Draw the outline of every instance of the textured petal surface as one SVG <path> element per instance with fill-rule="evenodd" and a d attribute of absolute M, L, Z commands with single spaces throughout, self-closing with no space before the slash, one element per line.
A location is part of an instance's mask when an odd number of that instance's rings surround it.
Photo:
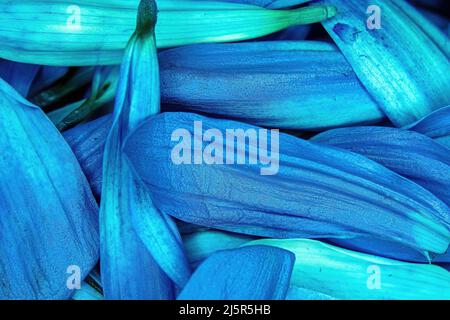
<path fill-rule="evenodd" d="M 343 249 L 312 240 L 298 239 L 290 239 L 288 240 L 260 240 L 249 243 L 249 245 L 272 245 L 293 252 L 296 258 L 291 280 L 291 285 L 320 292 L 338 299 L 373 299 L 377 300 L 394 299 L 450 299 L 450 273 L 444 269 L 433 265 L 407 263 L 360 253 Z"/>
<path fill-rule="evenodd" d="M 257 125 L 281 128 L 306 129 L 317 129 L 365 123 L 374 123 L 383 119 L 384 115 L 357 79 L 353 71 L 340 52 L 333 46 L 324 42 L 302 41 L 253 42 L 238 44 L 214 44 L 189 46 L 165 51 L 160 54 L 162 93 L 162 101 L 182 111 L 191 110 L 239 120 Z"/>
<path fill-rule="evenodd" d="M 411 131 L 385 127 L 355 127 L 351 128 L 343 128 L 327 131 L 312 138 L 312 141 L 327 144 L 361 154 L 404 176 L 429 190 L 448 205 L 450 204 L 450 153 L 448 149 L 442 146 L 430 138 L 421 134 Z M 445 222 L 450 223 L 450 215 Z"/>
<path fill-rule="evenodd" d="M 260 175 L 264 165 L 238 164 L 231 165 L 207 164 L 176 165 L 172 160 L 173 148 L 178 145 L 177 140 L 172 141 L 173 131 L 180 129 L 189 134 L 195 144 L 192 150 L 201 156 L 203 148 L 208 145 L 198 133 L 194 136 L 194 122 L 201 122 L 203 130 L 216 129 L 225 137 L 225 131 L 239 129 L 244 131 L 258 128 L 239 122 L 213 119 L 189 113 L 166 113 L 148 119 L 129 137 L 125 146 L 125 152 L 139 175 L 155 196 L 155 205 L 162 211 L 187 222 L 235 232 L 271 237 L 348 238 L 363 235 L 399 242 L 422 253 L 427 251 L 442 253 L 447 250 L 450 238 L 446 220 L 449 208 L 428 191 L 367 158 L 350 152 L 312 143 L 284 134 L 279 134 L 279 151 L 271 154 L 279 157 L 279 171 L 274 175 Z M 249 147 L 249 141 L 235 146 L 238 154 L 245 154 Z M 268 145 L 258 151 L 264 153 L 268 149 Z"/>
<path fill-rule="evenodd" d="M 179 300 L 276 300 L 284 299 L 288 290 L 294 261 L 294 257 L 290 252 L 276 248 L 267 246 L 251 246 L 243 248 L 221 251 L 214 254 L 201 264 L 178 297 Z"/>
<path fill-rule="evenodd" d="M 3 1 L 0 5 L 0 32 L 0 57 L 20 62 L 29 62 L 48 65 L 67 66 L 110 64 L 120 63 L 126 43 L 134 31 L 138 0 L 73 0 L 69 3 L 64 0 L 23 0 L 19 1 Z M 270 10 L 258 6 L 224 2 L 173 0 L 157 1 L 160 12 L 156 29 L 158 47 L 163 48 L 197 43 L 238 41 L 260 37 L 296 25 L 318 22 L 335 14 L 335 9 L 320 6 L 303 8 L 292 10 Z"/>
<path fill-rule="evenodd" d="M 84 175 L 74 155 L 60 134 L 40 109 L 34 106 L 24 99 L 0 78 L 0 129 L 2 133 L 0 137 L 0 240 L 0 299 L 66 299 L 74 292 L 65 285 L 70 275 L 66 272 L 70 266 L 78 266 L 81 278 L 86 276 L 97 262 L 98 256 L 97 205 Z"/>
<path fill-rule="evenodd" d="M 334 18 L 324 22 L 324 26 L 349 62 L 365 87 L 395 125 L 404 126 L 412 123 L 435 110 L 448 105 L 450 98 L 450 63 L 445 54 L 416 21 L 410 17 L 415 8 L 410 8 L 409 14 L 404 11 L 403 0 L 325 0 L 318 3 L 329 5 L 335 5 L 338 9 L 338 13 Z M 381 10 L 381 28 L 370 30 L 364 22 L 369 18 L 367 11 L 371 5 L 377 5 Z"/>
<path fill-rule="evenodd" d="M 101 243 L 101 274 L 105 297 L 109 299 L 165 299 L 172 298 L 173 286 L 166 274 L 179 286 L 184 285 L 190 275 L 189 267 L 183 251 L 180 235 L 170 218 L 160 213 L 153 205 L 150 195 L 141 182 L 135 179 L 122 153 L 123 141 L 129 131 L 136 127 L 144 118 L 159 112 L 159 84 L 157 56 L 153 28 L 156 21 L 156 4 L 151 1 L 142 1 L 139 8 L 136 31 L 130 39 L 121 68 L 112 126 L 106 143 L 103 164 L 103 182 L 100 211 Z"/>

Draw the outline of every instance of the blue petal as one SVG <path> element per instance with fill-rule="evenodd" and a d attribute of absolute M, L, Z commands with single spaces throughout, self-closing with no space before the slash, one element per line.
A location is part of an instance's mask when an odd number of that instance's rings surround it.
<path fill-rule="evenodd" d="M 438 142 L 447 147 L 450 148 L 450 106 L 449 106 L 439 109 L 410 126 L 409 129 L 413 130 L 433 138 Z"/>
<path fill-rule="evenodd" d="M 15 62 L 2 59 L 0 59 L 0 77 L 8 83 L 21 95 L 26 97 L 30 89 L 32 83 L 40 68 L 39 65 L 20 63 Z"/>
<path fill-rule="evenodd" d="M 178 297 L 178 300 L 280 300 L 285 298 L 288 289 L 295 257 L 289 251 L 267 246 L 248 246 L 250 247 L 221 251 L 214 254 L 201 264 Z"/>
<path fill-rule="evenodd" d="M 179 129 L 193 136 L 195 121 L 200 121 L 204 130 L 215 128 L 225 137 L 227 129 L 236 130 L 261 129 L 246 124 L 227 120 L 219 120 L 188 113 L 167 113 L 149 118 L 129 136 L 124 148 L 126 154 L 137 172 L 154 195 L 154 203 L 162 211 L 190 223 L 241 233 L 272 237 L 349 238 L 364 236 L 397 242 L 423 253 L 429 252 L 442 253 L 448 249 L 450 234 L 446 222 L 450 209 L 427 190 L 367 158 L 344 150 L 312 143 L 284 134 L 279 134 L 279 152 L 273 153 L 274 160 L 279 155 L 279 172 L 274 175 L 261 175 L 262 165 L 208 165 L 204 164 L 176 165 L 171 159 L 172 149 L 179 143 L 171 141 L 173 132 Z M 237 153 L 246 154 L 250 146 L 247 138 L 245 144 L 237 144 Z M 203 148 L 209 143 L 199 143 L 196 149 Z"/>
<path fill-rule="evenodd" d="M 171 298 L 173 293 L 172 284 L 167 275 L 179 286 L 183 286 L 190 276 L 189 265 L 184 255 L 181 238 L 174 224 L 169 217 L 161 213 L 154 207 L 149 193 L 139 180 L 135 179 L 121 151 L 124 140 L 129 131 L 136 127 L 145 118 L 159 111 L 159 88 L 158 65 L 155 40 L 153 30 L 156 20 L 156 5 L 154 1 L 142 0 L 139 7 L 136 32 L 132 36 L 127 46 L 121 68 L 112 126 L 107 139 L 103 161 L 103 181 L 100 214 L 101 248 L 101 273 L 105 299 L 146 299 Z"/>
<path fill-rule="evenodd" d="M 205 230 L 197 232 L 182 236 L 186 248 L 186 252 L 188 256 L 190 263 L 196 266 L 216 251 L 228 249 L 233 249 L 239 247 L 239 246 L 255 239 L 255 237 L 219 231 L 220 230 Z"/>
<path fill-rule="evenodd" d="M 450 205 L 450 153 L 448 149 L 442 146 L 430 138 L 416 132 L 393 128 L 383 127 L 355 127 L 330 130 L 313 137 L 312 141 L 337 147 L 361 154 L 379 163 L 393 171 L 417 183 L 430 191 L 448 205 Z M 450 215 L 446 219 L 446 223 L 450 223 Z"/>
<path fill-rule="evenodd" d="M 70 130 L 66 131 L 63 135 L 75 154 L 85 174 L 89 181 L 92 190 L 97 199 L 100 199 L 102 184 L 102 175 L 103 177 L 102 167 L 104 150 L 106 139 L 111 128 L 112 122 L 112 115 L 108 115 L 82 125 L 77 126 Z"/>
<path fill-rule="evenodd" d="M 2 153 L 0 160 L 0 232 L 1 236 L 0 257 L 0 299 L 66 299 L 74 292 L 65 285 L 70 275 L 66 272 L 70 266 L 78 266 L 83 279 L 97 262 L 98 257 L 97 206 L 88 184 L 74 155 L 59 133 L 42 111 L 24 99 L 5 82 L 0 79 L 0 129 L 2 133 L 0 137 L 0 149 Z"/>
<path fill-rule="evenodd" d="M 256 42 L 233 44 L 217 44 L 188 46 L 165 51 L 160 54 L 162 101 L 167 104 L 171 104 L 182 111 L 190 110 L 237 119 L 253 124 L 280 128 L 303 129 L 319 129 L 346 125 L 375 123 L 383 119 L 384 115 L 363 87 L 342 54 L 337 51 L 335 47 L 327 43 L 310 41 L 275 41 L 273 42 Z"/>

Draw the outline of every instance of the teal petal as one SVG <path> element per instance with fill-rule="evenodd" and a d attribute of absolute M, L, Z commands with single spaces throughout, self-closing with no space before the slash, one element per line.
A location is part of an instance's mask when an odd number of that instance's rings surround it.
<path fill-rule="evenodd" d="M 407 12 L 403 9 L 408 6 L 402 0 L 393 1 L 389 0 L 322 0 L 319 4 L 332 5 L 338 9 L 338 14 L 332 19 L 322 23 L 349 62 L 362 83 L 395 125 L 401 127 L 412 123 L 441 107 L 448 105 L 450 98 L 450 62 L 435 40 L 430 37 L 430 32 L 437 35 L 440 31 L 430 31 L 426 25 L 421 25 L 413 18 L 421 14 L 413 8 L 408 7 Z M 381 29 L 369 30 L 365 23 L 369 17 L 366 10 L 372 5 L 378 5 L 381 10 Z"/>
<path fill-rule="evenodd" d="M 181 143 L 171 139 L 174 130 L 182 130 L 195 141 L 199 140 L 198 132 L 194 137 L 194 122 L 201 122 L 203 130 L 216 129 L 225 138 L 227 130 L 259 130 L 260 128 L 239 122 L 215 119 L 188 113 L 165 113 L 148 119 L 128 137 L 124 147 L 125 154 L 147 187 L 153 192 L 155 207 L 186 222 L 234 232 L 260 236 L 283 238 L 295 237 L 318 238 L 351 238 L 366 236 L 375 239 L 385 239 L 400 243 L 423 254 L 428 252 L 443 253 L 448 249 L 450 237 L 447 220 L 450 209 L 435 196 L 422 187 L 367 158 L 351 152 L 305 141 L 283 133 L 279 134 L 279 149 L 272 150 L 273 160 L 279 156 L 279 169 L 274 175 L 261 175 L 262 164 L 206 164 L 176 165 L 172 159 L 172 150 Z M 251 145 L 248 138 L 235 146 L 237 153 L 246 155 Z M 190 150 L 203 150 L 210 143 L 202 141 Z"/>
<path fill-rule="evenodd" d="M 450 273 L 441 267 L 428 264 L 415 264 L 388 259 L 343 249 L 312 240 L 300 239 L 277 240 L 265 239 L 251 242 L 247 245 L 272 245 L 293 252 L 296 257 L 290 285 L 322 293 L 338 299 L 372 299 L 376 300 L 393 299 L 450 299 Z"/>
<path fill-rule="evenodd" d="M 69 3 L 59 0 L 23 0 L 19 2 L 11 2 L 0 4 L 0 24 L 2 28 L 0 34 L 0 57 L 17 61 L 60 66 L 75 66 L 109 64 L 117 64 L 121 61 L 124 49 L 134 29 L 138 1 L 111 0 L 106 3 L 102 0 L 74 0 Z M 198 43 L 239 41 L 260 37 L 296 25 L 318 22 L 335 15 L 335 8 L 316 6 L 290 10 L 271 10 L 252 5 L 222 2 L 175 0 L 158 0 L 160 12 L 156 29 L 157 48 L 164 48 Z"/>

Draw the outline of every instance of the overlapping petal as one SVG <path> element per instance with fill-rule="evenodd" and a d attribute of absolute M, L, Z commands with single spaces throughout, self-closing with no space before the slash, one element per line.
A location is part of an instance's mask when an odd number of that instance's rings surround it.
<path fill-rule="evenodd" d="M 0 12 L 5 13 L 0 16 L 0 57 L 21 62 L 32 62 L 38 64 L 72 66 L 110 64 L 120 63 L 126 44 L 134 29 L 138 0 L 112 0 L 107 2 L 95 0 L 74 0 L 69 3 L 63 0 L 24 0 L 19 2 L 15 1 L 5 1 L 0 4 Z M 316 6 L 290 10 L 270 10 L 256 6 L 237 3 L 179 0 L 158 0 L 160 13 L 156 30 L 158 47 L 163 48 L 190 44 L 210 42 L 227 42 L 257 38 L 295 25 L 319 22 L 334 15 L 335 9 L 331 7 Z"/>
<path fill-rule="evenodd" d="M 351 251 L 325 244 L 318 241 L 301 239 L 273 240 L 265 239 L 249 243 L 249 245 L 272 245 L 293 252 L 296 257 L 290 285 L 320 292 L 338 299 L 373 299 L 377 300 L 390 299 L 419 299 L 423 300 L 430 299 L 450 299 L 450 273 L 443 268 L 433 265 L 407 263 Z"/>
<path fill-rule="evenodd" d="M 110 299 L 167 299 L 173 297 L 174 289 L 169 277 L 180 287 L 187 281 L 190 271 L 182 247 L 181 239 L 175 226 L 168 216 L 161 213 L 154 207 L 149 193 L 139 180 L 135 179 L 128 164 L 124 158 L 122 151 L 123 141 L 130 130 L 136 127 L 145 118 L 159 111 L 159 85 L 158 66 L 154 33 L 154 26 L 156 22 L 156 4 L 149 0 L 143 0 L 139 7 L 136 31 L 128 43 L 121 68 L 112 126 L 106 142 L 103 164 L 103 175 L 100 214 L 101 248 L 101 275 L 105 298 Z"/>
<path fill-rule="evenodd" d="M 332 19 L 322 23 L 349 62 L 365 87 L 396 126 L 405 126 L 416 121 L 437 109 L 448 105 L 450 98 L 450 61 L 437 42 L 430 38 L 430 33 L 439 34 L 438 30 L 430 31 L 429 24 L 423 25 L 412 17 L 421 15 L 413 8 L 406 5 L 403 0 L 380 0 L 376 1 L 364 0 L 324 0 L 319 3 L 327 5 L 334 5 L 339 9 L 337 15 Z M 370 18 L 366 11 L 376 4 L 381 11 L 381 29 L 369 29 L 365 22 Z"/>
<path fill-rule="evenodd" d="M 160 54 L 162 93 L 162 101 L 182 111 L 191 110 L 236 119 L 253 124 L 283 128 L 316 130 L 331 127 L 367 123 L 376 123 L 385 116 L 363 87 L 341 53 L 333 46 L 325 42 L 305 41 L 267 41 L 236 44 L 213 44 L 189 46 L 165 51 Z"/>
<path fill-rule="evenodd" d="M 0 299 L 68 299 L 74 292 L 67 284 L 71 269 L 77 271 L 80 279 L 87 275 L 97 262 L 99 245 L 97 216 L 98 208 L 85 177 L 74 155 L 60 134 L 40 109 L 28 102 L 4 81 L 0 79 L 0 127 L 2 134 L 0 138 L 0 232 L 2 241 L 0 248 Z"/>
<path fill-rule="evenodd" d="M 327 144 L 361 154 L 404 176 L 422 186 L 430 191 L 448 205 L 450 205 L 450 155 L 449 150 L 428 137 L 412 131 L 385 127 L 353 127 L 330 130 L 313 137 L 311 141 Z M 450 215 L 447 220 L 450 224 Z"/>
<path fill-rule="evenodd" d="M 288 251 L 268 246 L 248 246 L 248 247 L 231 250 L 220 251 L 214 254 L 201 264 L 178 297 L 179 300 L 277 300 L 284 299 L 288 290 L 294 261 L 294 256 Z"/>
<path fill-rule="evenodd" d="M 154 203 L 161 211 L 188 222 L 234 232 L 279 238 L 296 237 L 319 238 L 352 238 L 363 235 L 376 239 L 384 239 L 397 242 L 424 254 L 428 252 L 443 253 L 447 250 L 450 238 L 448 227 L 448 207 L 430 192 L 367 158 L 347 151 L 312 143 L 284 134 L 279 135 L 279 152 L 275 151 L 274 157 L 279 156 L 279 171 L 274 175 L 261 175 L 262 165 L 241 164 L 227 165 L 209 165 L 205 164 L 177 165 L 172 161 L 172 149 L 178 143 L 171 141 L 174 130 L 181 129 L 193 135 L 195 121 L 201 121 L 203 130 L 218 129 L 225 138 L 225 131 L 239 129 L 244 131 L 258 128 L 242 123 L 226 120 L 219 120 L 188 113 L 167 113 L 149 118 L 129 137 L 125 146 L 125 152 L 139 175 L 155 196 Z M 245 144 L 236 145 L 237 153 L 244 154 L 249 150 L 249 143 L 247 138 Z M 197 144 L 193 150 L 202 150 L 208 143 L 193 137 Z M 268 152 L 268 144 L 262 152 Z"/>

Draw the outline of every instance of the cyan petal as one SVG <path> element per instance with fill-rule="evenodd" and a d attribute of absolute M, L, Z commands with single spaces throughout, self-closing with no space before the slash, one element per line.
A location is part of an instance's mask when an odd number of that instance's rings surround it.
<path fill-rule="evenodd" d="M 312 290 L 339 299 L 373 299 L 377 300 L 408 299 L 418 299 L 422 300 L 433 299 L 450 299 L 450 273 L 441 267 L 428 264 L 415 264 L 388 259 L 343 249 L 312 240 L 300 239 L 276 240 L 265 239 L 251 242 L 247 245 L 272 245 L 293 252 L 296 257 L 290 285 Z"/>
<path fill-rule="evenodd" d="M 72 298 L 74 300 L 102 300 L 104 299 L 101 293 L 100 293 L 93 287 L 88 283 L 87 282 L 83 282 L 80 289 L 78 289 Z"/>
<path fill-rule="evenodd" d="M 323 22 L 324 26 L 351 65 L 361 81 L 389 118 L 395 125 L 401 127 L 412 123 L 432 112 L 449 104 L 450 98 L 450 63 L 446 55 L 420 24 L 411 17 L 414 8 L 410 8 L 405 12 L 406 5 L 403 0 L 321 0 L 319 4 L 332 5 L 337 8 L 338 14 L 332 19 Z M 371 29 L 367 27 L 366 20 L 371 19 L 366 10 L 376 4 L 381 10 L 381 29 Z M 413 15 L 421 15 L 416 11 Z M 372 16 L 377 13 L 371 12 Z"/>
<path fill-rule="evenodd" d="M 217 230 L 204 230 L 197 232 L 191 233 L 183 236 L 183 240 L 190 263 L 196 266 L 216 251 L 236 248 L 246 243 L 255 239 L 255 237 L 248 236 L 240 234 L 225 232 Z"/>
<path fill-rule="evenodd" d="M 98 208 L 85 177 L 74 155 L 59 133 L 41 110 L 24 99 L 5 82 L 0 79 L 0 129 L 2 133 L 0 137 L 0 232 L 1 236 L 0 255 L 0 299 L 67 299 L 75 292 L 66 285 L 72 271 L 79 272 L 81 280 L 86 276 L 97 262 L 99 245 L 97 216 Z"/>
<path fill-rule="evenodd" d="M 214 254 L 201 264 L 178 297 L 177 300 L 281 300 L 285 298 L 289 285 L 292 269 L 294 262 L 294 257 L 290 252 L 276 248 L 267 246 L 250 246 L 243 248 L 221 251 Z"/>
<path fill-rule="evenodd" d="M 110 0 L 106 3 L 102 0 L 72 0 L 69 4 L 65 1 L 43 0 L 23 0 L 19 2 L 9 2 L 0 4 L 0 23 L 3 27 L 0 36 L 0 57 L 21 62 L 60 66 L 77 66 L 115 64 L 120 63 L 127 42 L 134 30 L 138 1 Z M 335 15 L 335 8 L 318 6 L 287 10 L 272 10 L 252 5 L 214 1 L 158 0 L 160 11 L 156 31 L 158 48 L 164 48 L 199 43 L 239 41 L 256 38 L 279 31 L 291 26 L 319 22 Z"/>
<path fill-rule="evenodd" d="M 444 253 L 449 246 L 450 235 L 446 221 L 450 209 L 427 190 L 365 157 L 344 150 L 312 143 L 286 134 L 279 134 L 279 150 L 272 151 L 272 163 L 266 165 L 256 164 L 198 164 L 175 164 L 172 159 L 173 148 L 180 145 L 176 138 L 172 142 L 172 134 L 177 130 L 181 130 L 197 143 L 195 149 L 202 158 L 202 150 L 211 143 L 201 141 L 199 135 L 193 136 L 195 121 L 201 122 L 203 130 L 217 129 L 224 138 L 227 130 L 259 130 L 260 128 L 234 121 L 213 119 L 189 113 L 165 113 L 148 119 L 129 136 L 124 148 L 126 154 L 138 174 L 154 195 L 154 203 L 162 212 L 172 215 L 183 221 L 214 228 L 252 235 L 283 238 L 294 237 L 321 238 L 349 238 L 364 236 L 394 241 L 426 254 L 425 252 Z M 238 143 L 236 153 L 245 154 L 250 147 L 248 138 L 244 144 Z M 272 170 L 273 175 L 261 175 L 261 169 Z M 260 155 L 268 150 L 267 146 L 259 149 Z M 277 169 L 277 155 L 279 160 Z"/>
<path fill-rule="evenodd" d="M 182 111 L 191 110 L 236 119 L 257 125 L 284 128 L 314 130 L 332 127 L 377 122 L 383 119 L 384 115 L 360 83 L 349 64 L 333 45 L 324 42 L 306 41 L 276 41 L 272 42 L 254 42 L 234 44 L 212 44 L 188 46 L 165 51 L 160 54 L 162 93 L 162 101 Z"/>
<path fill-rule="evenodd" d="M 190 275 L 189 265 L 183 251 L 182 241 L 174 224 L 169 217 L 159 212 L 153 205 L 150 194 L 142 183 L 134 177 L 122 153 L 123 142 L 129 131 L 136 127 L 145 118 L 159 112 L 159 88 L 158 65 L 154 32 L 157 9 L 154 1 L 143 0 L 139 6 L 136 31 L 128 43 L 121 68 L 112 126 L 106 142 L 103 163 L 103 175 L 100 214 L 101 248 L 101 272 L 104 294 L 106 299 L 172 299 L 173 286 L 168 276 L 180 287 L 186 283 Z"/>

